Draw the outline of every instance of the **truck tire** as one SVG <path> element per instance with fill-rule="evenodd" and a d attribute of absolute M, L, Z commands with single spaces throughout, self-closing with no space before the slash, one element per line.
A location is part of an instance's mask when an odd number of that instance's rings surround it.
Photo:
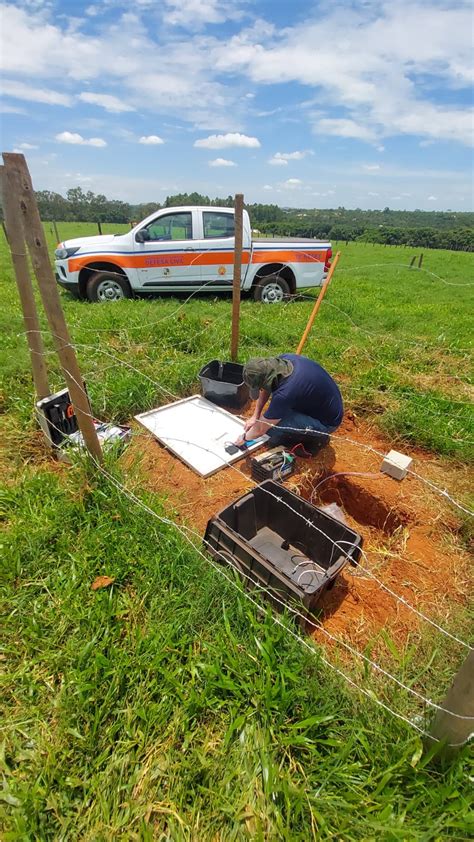
<path fill-rule="evenodd" d="M 91 276 L 87 284 L 87 298 L 92 302 L 98 302 L 117 301 L 126 298 L 132 298 L 132 292 L 128 281 L 125 277 L 118 273 L 103 271 L 99 271 Z"/>
<path fill-rule="evenodd" d="M 254 289 L 254 297 L 255 301 L 267 304 L 281 303 L 290 297 L 291 293 L 288 283 L 282 278 L 274 274 L 259 279 L 256 283 Z"/>

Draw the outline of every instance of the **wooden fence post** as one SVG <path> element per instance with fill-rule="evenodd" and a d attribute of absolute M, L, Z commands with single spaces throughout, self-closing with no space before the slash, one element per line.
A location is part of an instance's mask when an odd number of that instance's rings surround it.
<path fill-rule="evenodd" d="M 24 156 L 17 153 L 2 153 L 8 177 L 15 189 L 14 202 L 18 203 L 23 222 L 23 230 L 30 254 L 43 304 L 76 416 L 78 425 L 88 450 L 97 461 L 102 461 L 102 451 L 91 416 L 89 402 L 84 387 L 74 348 L 72 346 L 48 252 L 43 226 L 40 217 L 28 168 Z"/>
<path fill-rule="evenodd" d="M 423 257 L 424 256 L 421 252 L 418 263 L 418 268 L 420 269 L 422 267 Z"/>
<path fill-rule="evenodd" d="M 297 349 L 296 354 L 300 355 L 307 340 L 310 331 L 316 316 L 326 292 L 340 257 L 340 252 L 337 252 L 328 273 L 312 311 Z"/>
<path fill-rule="evenodd" d="M 51 392 L 48 381 L 47 369 L 41 332 L 29 269 L 22 225 L 22 220 L 18 205 L 14 199 L 14 188 L 8 173 L 4 167 L 0 165 L 0 189 L 5 219 L 5 232 L 10 249 L 17 287 L 21 304 L 27 340 L 29 348 L 34 383 L 37 400 L 47 397 Z"/>
<path fill-rule="evenodd" d="M 60 239 L 59 235 L 56 221 L 53 220 L 52 223 L 55 235 L 56 240 L 56 244 L 60 242 Z"/>
<path fill-rule="evenodd" d="M 242 255 L 243 231 L 243 194 L 236 194 L 234 208 L 235 228 L 234 262 L 233 283 L 232 316 L 231 351 L 230 353 L 232 362 L 237 360 L 239 339 L 240 302 L 241 292 L 241 277 Z"/>
<path fill-rule="evenodd" d="M 443 703 L 444 710 L 437 710 L 431 728 L 431 736 L 445 744 L 443 752 L 447 756 L 455 754 L 474 732 L 474 651 L 472 649 L 455 676 L 452 684 Z M 460 719 L 459 715 L 470 718 Z M 427 740 L 427 745 L 431 746 L 431 741 Z"/>
<path fill-rule="evenodd" d="M 97 224 L 99 235 L 102 235 L 102 229 L 100 220 L 97 220 Z"/>

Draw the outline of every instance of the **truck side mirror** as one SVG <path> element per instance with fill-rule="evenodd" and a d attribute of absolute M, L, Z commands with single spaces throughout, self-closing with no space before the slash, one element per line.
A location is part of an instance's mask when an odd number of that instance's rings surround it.
<path fill-rule="evenodd" d="M 146 229 L 142 229 L 136 233 L 135 237 L 135 241 L 141 243 L 143 243 L 147 241 L 150 241 L 150 234 L 149 230 L 145 228 Z"/>

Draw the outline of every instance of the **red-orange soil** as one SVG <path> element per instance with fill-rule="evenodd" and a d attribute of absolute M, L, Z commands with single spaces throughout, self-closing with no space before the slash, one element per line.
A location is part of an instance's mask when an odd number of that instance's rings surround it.
<path fill-rule="evenodd" d="M 330 444 L 311 459 L 297 459 L 297 471 L 287 482 L 288 486 L 317 505 L 337 502 L 342 508 L 349 525 L 363 535 L 365 556 L 359 562 L 388 587 L 442 625 L 450 625 L 450 617 L 466 603 L 469 590 L 469 557 L 459 537 L 460 520 L 456 509 L 412 475 L 399 482 L 380 473 L 381 458 L 359 445 L 367 445 L 385 453 L 392 448 L 381 434 L 348 414 L 342 426 L 332 438 Z M 144 487 L 166 497 L 176 520 L 189 524 L 203 535 L 208 520 L 253 486 L 248 458 L 206 479 L 199 477 L 150 436 L 137 434 L 127 451 L 124 461 L 139 459 L 140 473 Z M 416 633 L 421 621 L 417 615 L 389 594 L 361 568 L 347 567 L 332 590 L 325 595 L 319 606 L 324 627 L 332 634 L 363 646 L 385 628 L 398 644 L 403 645 L 412 631 Z M 425 452 L 403 447 L 414 458 L 413 469 L 442 487 L 449 486 L 449 477 L 444 476 L 442 465 Z M 461 468 L 456 477 L 458 489 L 466 487 L 469 479 L 467 469 Z M 375 475 L 369 477 L 345 475 L 332 476 L 340 472 L 367 472 Z M 315 632 L 318 638 L 328 640 L 322 632 Z"/>

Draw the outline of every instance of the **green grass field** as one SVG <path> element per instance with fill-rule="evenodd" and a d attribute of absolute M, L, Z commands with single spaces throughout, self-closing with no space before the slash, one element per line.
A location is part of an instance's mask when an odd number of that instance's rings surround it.
<path fill-rule="evenodd" d="M 197 553 L 176 529 L 135 506 L 108 480 L 80 462 L 67 470 L 53 470 L 38 456 L 28 355 L 13 277 L 3 240 L 0 278 L 2 447 L 2 589 L 6 622 L 3 653 L 3 837 L 7 840 L 311 840 L 466 840 L 473 832 L 468 748 L 447 766 L 434 762 L 415 731 L 360 694 L 288 633 L 292 621 L 277 626 L 268 611 L 263 615 Z M 340 264 L 305 351 L 340 379 L 347 407 L 380 426 L 394 443 L 422 446 L 454 473 L 472 457 L 471 361 L 472 255 L 425 250 L 424 273 L 406 268 L 415 250 L 342 243 Z M 96 415 L 123 422 L 137 412 L 198 390 L 197 371 L 208 360 L 228 357 L 231 300 L 200 296 L 187 303 L 171 297 L 94 306 L 62 295 L 62 301 Z M 240 358 L 295 349 L 312 303 L 304 299 L 278 308 L 242 301 Z M 390 667 L 407 683 L 422 687 L 438 701 L 462 655 L 459 649 L 425 630 L 402 651 L 393 650 Z M 364 688 L 408 718 L 421 711 L 407 694 L 377 677 L 346 663 L 344 667 Z M 136 468 L 125 474 L 111 456 L 106 468 L 161 516 L 175 517 L 166 500 L 142 491 Z M 61 239 L 97 232 L 94 225 L 58 223 Z M 93 592 L 90 584 L 101 573 L 116 578 L 113 587 Z M 53 389 L 64 386 L 54 353 L 48 354 Z M 47 224 L 47 235 L 53 249 L 55 237 Z"/>

